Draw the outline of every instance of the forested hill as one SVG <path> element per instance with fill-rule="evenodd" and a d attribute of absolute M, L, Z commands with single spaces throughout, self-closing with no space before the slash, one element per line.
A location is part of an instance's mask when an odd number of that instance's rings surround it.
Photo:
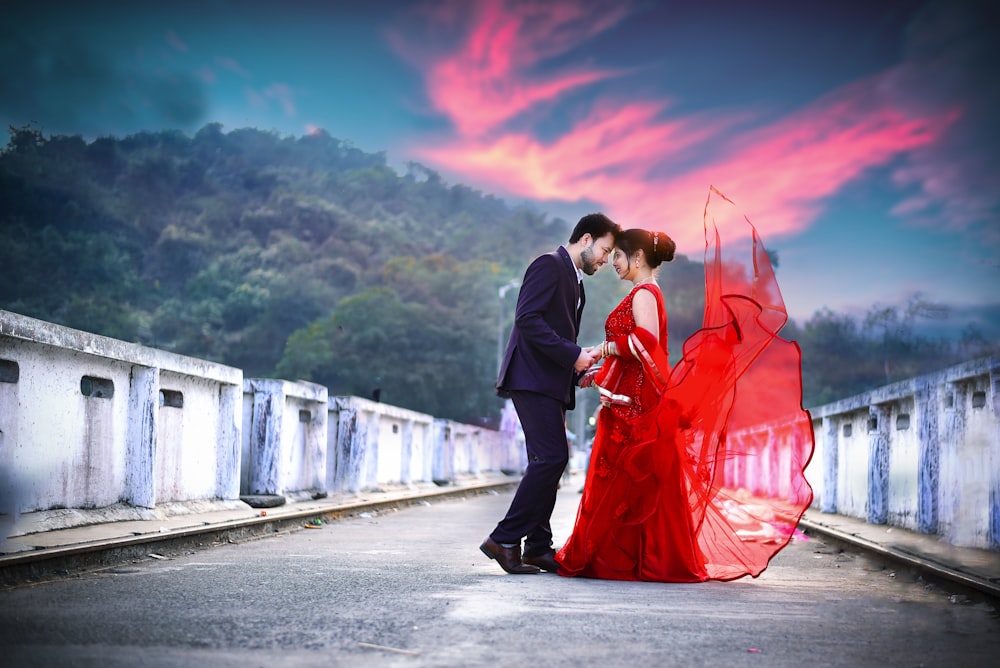
<path fill-rule="evenodd" d="M 370 397 L 377 388 L 383 402 L 477 424 L 496 420 L 499 404 L 493 390 L 499 333 L 509 327 L 516 292 L 499 301 L 498 288 L 521 277 L 528 260 L 565 242 L 573 223 L 514 206 L 461 185 L 448 185 L 434 172 L 414 163 L 403 175 L 387 165 L 384 154 L 369 154 L 324 133 L 292 138 L 250 128 L 223 132 L 219 124 L 208 124 L 191 137 L 176 130 L 86 141 L 78 136 L 46 136 L 33 127 L 12 128 L 0 162 L 0 308 L 71 327 L 239 367 L 249 377 L 273 377 L 322 383 L 333 393 Z M 918 337 L 914 320 L 936 308 L 916 299 L 904 308 L 874 306 L 863 320 L 824 310 L 802 325 L 791 321 L 781 334 L 800 343 L 803 353 L 804 402 L 807 407 L 998 350 L 974 330 L 957 343 Z M 672 357 L 700 323 L 703 299 L 703 266 L 680 255 L 661 274 L 669 316 Z M 603 338 L 603 319 L 626 291 L 609 268 L 589 280 L 581 343 L 595 343 Z"/>
<path fill-rule="evenodd" d="M 224 133 L 219 124 L 210 124 L 191 137 L 172 131 L 84 141 L 80 136 L 45 136 L 33 128 L 12 128 L 9 143 L 0 156 L 0 264 L 5 278 L 0 284 L 0 308 L 68 326 L 240 367 L 247 376 L 313 380 L 328 386 L 333 393 L 369 396 L 379 387 L 383 401 L 467 421 L 496 414 L 495 381 L 498 320 L 498 287 L 520 277 L 527 260 L 566 241 L 571 224 L 444 181 L 435 173 L 415 164 L 403 175 L 388 166 L 383 154 L 368 154 L 323 133 L 293 139 L 249 128 Z M 608 278 L 603 289 L 610 295 L 616 282 Z M 513 311 L 514 291 L 506 299 L 507 312 Z M 598 297 L 592 314 L 607 309 Z"/>

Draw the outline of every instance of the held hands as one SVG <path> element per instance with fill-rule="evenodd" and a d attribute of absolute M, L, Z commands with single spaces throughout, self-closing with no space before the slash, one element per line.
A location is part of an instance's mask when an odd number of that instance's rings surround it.
<path fill-rule="evenodd" d="M 604 341 L 599 344 L 582 349 L 591 355 L 594 362 L 596 362 L 610 355 L 617 355 L 617 347 L 615 343 L 610 341 Z"/>
<path fill-rule="evenodd" d="M 597 370 L 593 365 L 607 355 L 611 353 L 609 342 L 605 341 L 598 345 L 582 348 L 581 352 L 574 367 L 577 372 L 583 373 L 579 381 L 579 387 L 584 388 L 589 387 L 593 384 L 593 380 Z"/>
<path fill-rule="evenodd" d="M 587 371 L 599 358 L 597 354 L 594 353 L 592 349 L 582 348 L 580 353 L 574 365 L 574 370 L 580 373 Z"/>

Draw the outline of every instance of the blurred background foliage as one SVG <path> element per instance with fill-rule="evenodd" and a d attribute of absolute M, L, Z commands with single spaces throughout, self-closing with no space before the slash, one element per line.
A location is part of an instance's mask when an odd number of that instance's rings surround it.
<path fill-rule="evenodd" d="M 514 289 L 501 300 L 499 287 L 519 279 L 531 258 L 565 243 L 573 223 L 445 181 L 434 171 L 413 163 L 401 174 L 388 165 L 384 153 L 368 154 L 323 132 L 296 138 L 249 128 L 224 133 L 220 124 L 208 124 L 191 137 L 174 130 L 87 141 L 78 136 L 46 136 L 32 126 L 9 129 L 10 139 L 0 153 L 0 308 L 63 325 L 238 367 L 249 377 L 274 377 L 323 383 L 333 395 L 377 396 L 387 403 L 465 422 L 496 425 L 501 405 L 493 390 L 498 342 L 505 342 L 517 297 Z M 808 407 L 998 350 L 974 330 L 952 341 L 920 335 L 921 320 L 947 318 L 947 312 L 917 295 L 904 307 L 873 306 L 863 318 L 821 310 L 805 323 L 789 322 L 782 335 L 798 341 L 803 351 L 804 404 Z M 703 305 L 703 265 L 680 255 L 659 275 L 668 305 L 671 355 L 700 324 Z M 603 339 L 603 318 L 628 290 L 607 268 L 587 283 L 588 301 L 580 342 L 589 345 Z"/>

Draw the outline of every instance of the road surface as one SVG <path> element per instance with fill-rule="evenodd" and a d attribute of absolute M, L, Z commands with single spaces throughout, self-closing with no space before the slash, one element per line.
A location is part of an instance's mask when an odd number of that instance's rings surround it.
<path fill-rule="evenodd" d="M 676 584 L 618 582 L 563 578 L 552 574 L 509 576 L 479 552 L 478 546 L 507 508 L 513 492 L 437 501 L 394 511 L 369 513 L 248 542 L 172 553 L 57 580 L 0 590 L 0 663 L 6 666 L 284 667 L 289 666 L 538 666 L 546 668 L 592 666 L 960 666 L 964 668 L 1000 665 L 1000 620 L 992 604 L 955 595 L 854 551 L 844 552 L 816 537 L 791 543 L 760 578 L 726 583 Z M 558 541 L 570 532 L 579 496 L 575 488 L 561 490 L 552 526 Z"/>

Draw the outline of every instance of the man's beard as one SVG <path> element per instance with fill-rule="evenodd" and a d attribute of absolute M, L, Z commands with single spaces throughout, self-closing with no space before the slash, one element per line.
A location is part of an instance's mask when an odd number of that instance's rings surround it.
<path fill-rule="evenodd" d="M 591 245 L 585 248 L 581 252 L 581 268 L 582 272 L 588 275 L 594 275 L 595 273 L 600 267 L 595 264 L 594 257 L 593 243 Z"/>

